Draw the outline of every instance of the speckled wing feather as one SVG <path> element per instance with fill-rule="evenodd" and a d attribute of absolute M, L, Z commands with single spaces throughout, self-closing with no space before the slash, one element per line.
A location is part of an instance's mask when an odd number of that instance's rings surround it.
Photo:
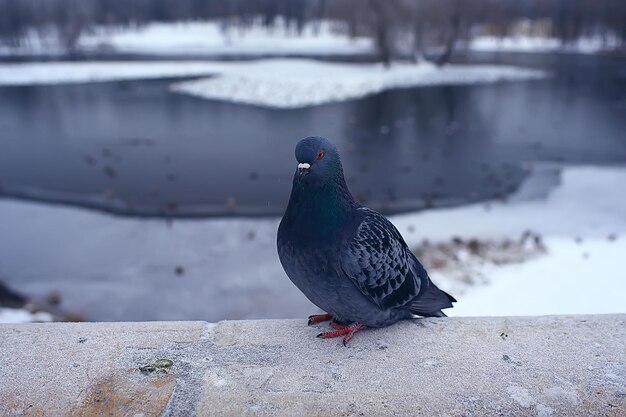
<path fill-rule="evenodd" d="M 386 218 L 374 211 L 364 208 L 358 210 L 363 216 L 353 236 L 344 247 L 340 256 L 342 270 L 366 296 L 382 309 L 387 309 L 406 305 L 416 297 L 420 289 L 421 277 L 417 276 L 416 265 L 417 261 L 411 253 L 397 229 Z M 425 272 L 420 264 L 418 268 Z"/>

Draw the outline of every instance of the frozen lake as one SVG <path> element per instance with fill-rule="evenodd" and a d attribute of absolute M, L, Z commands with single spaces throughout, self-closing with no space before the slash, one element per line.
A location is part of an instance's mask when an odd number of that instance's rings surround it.
<path fill-rule="evenodd" d="M 389 213 L 503 197 L 515 190 L 526 176 L 528 161 L 568 161 L 578 163 L 626 162 L 626 60 L 602 56 L 476 53 L 459 61 L 516 65 L 549 70 L 554 74 L 549 79 L 492 84 L 395 89 L 355 100 L 300 109 L 279 110 L 201 99 L 171 92 L 169 79 L 59 85 L 0 87 L 0 194 L 84 206 L 122 214 L 155 216 L 280 215 L 286 202 L 295 165 L 292 148 L 298 139 L 313 134 L 329 137 L 339 145 L 349 183 L 355 195 L 370 206 Z"/>
<path fill-rule="evenodd" d="M 625 245 L 624 200 L 619 190 L 626 174 L 626 60 L 603 56 L 480 53 L 457 61 L 514 65 L 551 71 L 551 79 L 487 84 L 396 89 L 354 100 L 299 109 L 280 110 L 202 99 L 170 91 L 171 79 L 56 85 L 0 87 L 0 194 L 29 200 L 0 199 L 0 279 L 18 291 L 39 298 L 57 289 L 63 297 L 63 308 L 84 313 L 87 320 L 209 320 L 256 318 L 305 317 L 316 310 L 286 278 L 276 256 L 275 237 L 278 220 L 286 202 L 295 165 L 292 148 L 299 138 L 313 134 L 328 136 L 339 145 L 351 191 L 369 206 L 402 215 L 391 217 L 413 249 L 424 240 L 449 243 L 454 238 L 511 241 L 530 229 L 540 235 L 548 250 L 543 257 L 507 266 L 480 264 L 468 272 L 479 282 L 484 278 L 490 285 L 469 285 L 435 270 L 432 279 L 459 298 L 459 307 L 450 314 L 534 314 L 620 312 L 623 277 L 615 272 Z M 529 276 L 545 289 L 543 303 L 511 302 L 509 295 L 527 292 Z M 491 203 L 413 213 L 427 206 L 460 205 L 509 195 L 518 190 L 509 203 Z M 583 285 L 593 274 L 595 294 Z M 170 217 L 208 217 L 204 219 L 164 220 Z M 37 200 L 67 204 L 55 206 L 33 202 Z M 269 216 L 260 220 L 235 216 Z M 540 280 L 555 276 L 547 287 Z"/>

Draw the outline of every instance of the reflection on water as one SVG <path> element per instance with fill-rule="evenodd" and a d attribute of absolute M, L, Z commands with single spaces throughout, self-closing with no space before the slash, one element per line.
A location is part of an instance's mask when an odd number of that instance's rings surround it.
<path fill-rule="evenodd" d="M 388 91 L 359 100 L 295 110 L 276 110 L 199 99 L 169 92 L 169 80 L 117 82 L 90 84 L 0 88 L 0 193 L 84 205 L 121 213 L 149 215 L 279 214 L 285 205 L 296 163 L 292 152 L 296 140 L 312 134 L 327 136 L 339 145 L 351 191 L 368 205 L 388 212 L 505 196 L 518 187 L 525 174 L 525 161 L 560 160 L 580 162 L 626 162 L 626 79 L 623 75 L 626 61 L 608 57 L 473 54 L 470 60 L 531 66 L 555 71 L 552 79 L 487 85 L 419 88 Z"/>

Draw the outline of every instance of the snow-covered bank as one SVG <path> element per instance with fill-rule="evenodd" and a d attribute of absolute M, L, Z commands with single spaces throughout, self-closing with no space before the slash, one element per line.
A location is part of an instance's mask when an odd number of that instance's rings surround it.
<path fill-rule="evenodd" d="M 40 296 L 53 289 L 60 290 L 69 309 L 83 310 L 89 319 L 121 320 L 178 319 L 202 319 L 209 320 L 269 317 L 304 317 L 315 310 L 286 278 L 276 256 L 275 239 L 279 219 L 227 219 L 167 222 L 158 220 L 119 218 L 78 209 L 5 200 L 0 203 L 0 275 L 21 292 Z M 524 200 L 514 199 L 509 203 L 480 204 L 394 216 L 392 220 L 412 247 L 426 239 L 432 242 L 446 241 L 457 235 L 462 238 L 518 238 L 526 229 L 542 235 L 547 252 L 524 263 L 501 266 L 486 263 L 479 271 L 489 283 L 471 286 L 431 268 L 433 279 L 456 296 L 460 302 L 450 315 L 488 315 L 566 313 L 622 313 L 626 311 L 623 302 L 626 280 L 621 263 L 626 250 L 626 195 L 619 192 L 626 183 L 626 167 L 568 167 L 563 170 L 560 184 L 544 199 Z"/>
<path fill-rule="evenodd" d="M 307 23 L 299 34 L 293 27 L 288 27 L 280 17 L 272 27 L 264 27 L 260 18 L 250 26 L 229 28 L 217 22 L 202 22 L 152 23 L 141 26 L 124 27 L 98 26 L 82 33 L 73 49 L 74 53 L 111 53 L 170 57 L 185 56 L 207 57 L 244 56 L 254 57 L 360 55 L 372 55 L 377 52 L 372 38 L 365 37 L 349 38 L 347 25 L 341 22 L 315 21 Z M 624 47 L 623 42 L 616 36 L 588 36 L 562 43 L 561 39 L 526 35 L 503 37 L 484 35 L 471 39 L 467 45 L 471 50 L 495 52 L 576 53 L 589 54 L 616 50 Z M 50 28 L 42 34 L 34 30 L 27 31 L 22 38 L 19 46 L 0 45 L 0 56 L 62 56 L 68 52 L 55 28 Z"/>
<path fill-rule="evenodd" d="M 311 22 L 305 25 L 301 33 L 297 33 L 294 29 L 285 27 L 281 18 L 272 28 L 263 27 L 260 21 L 247 28 L 226 28 L 215 22 L 150 23 L 144 26 L 123 28 L 100 26 L 91 31 L 82 34 L 75 48 L 76 52 L 92 53 L 100 51 L 127 54 L 137 54 L 171 56 L 191 55 L 202 56 L 232 56 L 337 55 L 371 54 L 374 50 L 372 40 L 367 38 L 349 38 L 345 24 L 327 21 Z M 33 31 L 28 32 L 22 40 L 22 46 L 14 47 L 0 45 L 0 55 L 62 55 L 66 52 L 61 39 L 53 28 L 43 37 Z"/>
<path fill-rule="evenodd" d="M 414 64 L 394 64 L 389 69 L 380 64 L 340 64 L 326 63 L 309 60 L 263 60 L 247 65 L 242 65 L 212 78 L 183 82 L 174 85 L 172 90 L 208 99 L 223 100 L 260 106 L 279 108 L 297 108 L 359 98 L 390 89 L 423 86 L 468 84 L 518 80 L 538 79 L 547 76 L 546 72 L 515 67 L 483 65 L 451 65 L 440 68 L 428 63 Z"/>
<path fill-rule="evenodd" d="M 153 79 L 182 77 L 205 76 L 223 71 L 228 67 L 227 63 L 199 61 L 184 61 L 180 62 L 166 61 L 134 61 L 132 62 L 52 62 L 8 64 L 0 64 L 0 86 L 79 83 L 143 79 Z"/>
<path fill-rule="evenodd" d="M 175 83 L 171 90 L 203 98 L 278 108 L 297 108 L 358 98 L 390 89 L 435 85 L 452 85 L 535 79 L 547 76 L 543 71 L 507 66 L 477 65 L 451 65 L 440 68 L 428 63 L 416 64 L 395 64 L 389 68 L 376 64 L 340 64 L 301 59 L 268 59 L 259 61 L 217 62 L 184 61 L 178 62 L 88 62 L 70 63 L 66 62 L 9 64 L 0 65 L 0 85 L 24 85 L 95 82 L 122 80 L 205 76 L 211 74 L 211 78 Z"/>
<path fill-rule="evenodd" d="M 343 55 L 371 53 L 374 48 L 371 40 L 366 38 L 350 39 L 347 35 L 347 28 L 343 24 L 325 21 L 306 24 L 300 34 L 279 24 L 271 29 L 263 27 L 259 23 L 248 28 L 223 28 L 216 22 L 153 23 L 139 28 L 131 28 L 113 31 L 109 28 L 100 27 L 94 33 L 83 36 L 80 40 L 78 48 L 82 50 L 92 50 L 105 49 L 125 53 L 172 55 L 196 54 L 201 55 L 253 55 L 257 56 L 268 55 Z"/>
<path fill-rule="evenodd" d="M 623 258 L 626 253 L 626 238 L 623 231 L 618 240 L 612 240 L 611 235 L 594 238 L 586 238 L 577 243 L 576 238 L 549 236 L 543 241 L 549 251 L 546 256 L 523 263 L 497 267 L 488 267 L 484 273 L 490 278 L 487 285 L 469 288 L 451 314 L 455 316 L 490 316 L 496 309 L 499 315 L 518 315 L 583 314 L 591 311 L 595 314 L 625 312 L 624 296 L 626 292 L 626 275 L 622 266 Z"/>
<path fill-rule="evenodd" d="M 596 53 L 618 49 L 622 46 L 618 38 L 612 38 L 604 39 L 600 37 L 591 37 L 578 39 L 565 44 L 562 43 L 560 39 L 552 38 L 523 36 L 498 38 L 490 36 L 481 36 L 471 40 L 469 46 L 470 50 L 489 52 L 514 52 L 537 53 L 553 53 L 557 52 L 589 54 Z"/>
<path fill-rule="evenodd" d="M 523 263 L 501 266 L 487 264 L 478 272 L 487 279 L 488 285 L 470 286 L 434 271 L 432 278 L 454 293 L 460 301 L 450 315 L 526 315 L 624 312 L 623 295 L 626 291 L 626 274 L 621 266 L 623 256 L 626 252 L 626 195 L 619 192 L 626 183 L 626 169 L 603 167 L 575 167 L 563 169 L 561 183 L 545 199 L 519 200 L 514 197 L 510 203 L 493 203 L 396 216 L 393 220 L 410 245 L 418 245 L 424 237 L 436 242 L 458 236 L 464 238 L 491 238 L 504 237 L 515 238 L 527 230 L 540 233 L 548 254 Z"/>

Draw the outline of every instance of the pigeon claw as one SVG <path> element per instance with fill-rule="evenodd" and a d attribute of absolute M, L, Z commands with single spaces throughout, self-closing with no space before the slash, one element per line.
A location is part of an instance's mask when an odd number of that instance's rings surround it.
<path fill-rule="evenodd" d="M 347 346 L 348 342 L 351 340 L 355 333 L 367 327 L 363 324 L 359 323 L 353 323 L 349 325 L 342 325 L 333 321 L 329 324 L 336 330 L 321 333 L 316 336 L 319 338 L 325 339 L 330 338 L 334 338 L 343 336 L 343 345 Z"/>
<path fill-rule="evenodd" d="M 308 325 L 310 326 L 319 323 L 332 320 L 335 318 L 330 314 L 318 314 L 316 315 L 312 315 L 308 317 Z"/>

